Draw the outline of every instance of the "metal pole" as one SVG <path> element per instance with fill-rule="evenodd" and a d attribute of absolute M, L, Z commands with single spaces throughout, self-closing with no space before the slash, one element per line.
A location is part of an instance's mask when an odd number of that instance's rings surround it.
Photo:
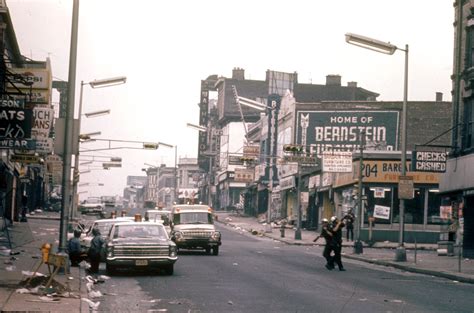
<path fill-rule="evenodd" d="M 77 205 L 76 196 L 78 191 L 79 171 L 79 156 L 80 140 L 79 136 L 81 132 L 81 120 L 82 112 L 83 90 L 84 83 L 85 82 L 81 81 L 80 91 L 79 104 L 78 113 L 77 132 L 78 130 L 77 138 L 73 138 L 73 142 L 77 150 L 75 156 L 73 176 L 72 184 L 73 188 L 72 197 L 72 209 L 70 213 L 71 219 L 75 219 L 77 212 Z"/>
<path fill-rule="evenodd" d="M 212 204 L 211 185 L 211 176 L 213 172 L 212 169 L 213 164 L 212 159 L 214 158 L 210 157 L 209 158 L 209 165 L 208 182 L 208 206 L 211 206 L 212 208 Z"/>
<path fill-rule="evenodd" d="M 177 145 L 175 145 L 175 149 L 174 172 L 175 179 L 174 190 L 174 201 L 177 205 L 178 203 L 178 183 L 177 166 Z"/>
<path fill-rule="evenodd" d="M 354 243 L 353 252 L 356 254 L 363 254 L 363 247 L 362 243 L 360 239 L 361 227 L 361 223 L 363 223 L 362 208 L 363 201 L 362 197 L 363 187 L 363 173 L 364 167 L 363 160 L 364 138 L 364 133 L 363 130 L 360 134 L 360 151 L 359 162 L 358 185 L 358 196 L 357 213 L 355 224 L 356 240 Z"/>
<path fill-rule="evenodd" d="M 73 5 L 72 20 L 69 67 L 68 84 L 68 104 L 66 112 L 64 144 L 62 183 L 62 189 L 60 230 L 59 245 L 58 249 L 61 253 L 66 251 L 67 237 L 67 228 L 70 205 L 70 198 L 71 154 L 71 150 L 72 144 L 71 139 L 73 132 L 74 102 L 76 77 L 77 50 L 78 32 L 79 6 L 79 0 L 74 0 Z"/>
<path fill-rule="evenodd" d="M 408 55 L 409 49 L 408 45 L 405 45 L 405 57 L 404 80 L 404 94 L 402 111 L 401 148 L 401 175 L 404 176 L 406 175 L 406 160 L 407 138 L 407 103 L 408 81 Z M 400 228 L 399 231 L 399 242 L 396 251 L 395 261 L 403 262 L 407 261 L 406 252 L 404 245 L 404 222 L 405 200 L 400 198 L 399 213 L 399 224 Z"/>
<path fill-rule="evenodd" d="M 300 198 L 301 196 L 300 192 L 301 182 L 301 166 L 299 161 L 297 164 L 298 177 L 297 190 L 297 198 L 296 202 L 297 210 L 297 226 L 295 232 L 295 240 L 300 240 L 302 239 L 301 232 L 301 202 Z"/>
<path fill-rule="evenodd" d="M 273 175 L 274 177 L 273 169 L 273 159 L 275 155 L 274 151 L 275 133 L 275 110 L 271 109 L 270 108 L 269 113 L 270 133 L 269 156 L 269 178 L 267 212 L 267 223 L 270 224 L 271 222 L 272 199 L 273 183 Z M 271 230 L 271 226 L 269 229 Z"/>

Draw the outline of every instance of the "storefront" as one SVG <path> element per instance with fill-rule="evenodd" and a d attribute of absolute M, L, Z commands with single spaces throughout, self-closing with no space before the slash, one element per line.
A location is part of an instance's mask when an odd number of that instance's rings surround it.
<path fill-rule="evenodd" d="M 398 195 L 398 185 L 401 168 L 399 159 L 381 159 L 366 155 L 363 161 L 364 169 L 362 175 L 362 208 L 363 220 L 361 234 L 361 240 L 383 241 L 387 240 L 397 242 L 399 237 L 399 211 L 400 201 Z M 442 203 L 438 188 L 440 174 L 428 172 L 412 172 L 408 171 L 406 175 L 413 178 L 414 188 L 413 199 L 405 200 L 405 208 L 404 219 L 405 223 L 404 236 L 406 242 L 438 243 L 441 233 L 447 231 L 450 221 L 447 217 L 442 215 Z M 339 216 L 343 216 L 350 208 L 356 213 L 359 202 L 357 181 L 359 174 L 359 160 L 354 160 L 352 173 L 334 173 L 335 201 Z M 368 234 L 369 219 L 374 222 L 373 226 L 372 239 Z"/>

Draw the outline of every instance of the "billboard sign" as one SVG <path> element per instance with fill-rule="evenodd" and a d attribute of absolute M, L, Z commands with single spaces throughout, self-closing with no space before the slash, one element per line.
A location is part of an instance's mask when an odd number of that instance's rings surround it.
<path fill-rule="evenodd" d="M 399 111 L 382 110 L 346 111 L 309 111 L 298 111 L 296 125 L 297 129 L 296 140 L 298 144 L 311 147 L 311 152 L 316 152 L 318 156 L 324 151 L 352 151 L 360 149 L 361 139 L 361 134 L 363 134 L 363 142 L 382 143 L 387 150 L 396 150 L 398 139 Z"/>

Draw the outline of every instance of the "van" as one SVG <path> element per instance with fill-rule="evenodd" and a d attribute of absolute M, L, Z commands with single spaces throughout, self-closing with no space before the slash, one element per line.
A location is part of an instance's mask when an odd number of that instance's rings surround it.
<path fill-rule="evenodd" d="M 212 209 L 206 205 L 174 205 L 171 212 L 172 221 L 171 228 L 171 238 L 176 244 L 179 249 L 204 249 L 209 255 L 212 250 L 212 254 L 217 256 L 219 253 L 219 247 L 221 244 L 221 233 L 215 229 L 214 222 L 214 217 Z"/>

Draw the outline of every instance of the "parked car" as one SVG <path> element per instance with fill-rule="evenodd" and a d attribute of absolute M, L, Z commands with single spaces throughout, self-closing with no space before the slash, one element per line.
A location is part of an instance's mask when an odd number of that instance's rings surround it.
<path fill-rule="evenodd" d="M 92 238 L 93 240 L 92 229 L 94 228 L 99 229 L 102 239 L 106 240 L 108 236 L 110 230 L 114 224 L 119 223 L 132 221 L 135 219 L 132 217 L 118 217 L 111 219 L 103 219 L 95 220 L 86 232 L 84 237 L 81 237 L 81 244 L 85 250 L 89 249 Z M 101 254 L 101 261 L 105 263 L 105 246 Z"/>
<path fill-rule="evenodd" d="M 152 209 L 147 211 L 146 210 L 144 219 L 145 221 L 160 222 L 164 225 L 166 230 L 169 235 L 171 231 L 171 211 L 169 210 Z"/>
<path fill-rule="evenodd" d="M 137 222 L 125 222 L 114 224 L 106 240 L 106 269 L 109 274 L 113 274 L 118 269 L 123 268 L 146 269 L 163 269 L 167 275 L 172 275 L 174 271 L 174 263 L 178 260 L 176 244 L 171 241 L 164 227 L 161 223 L 151 222 Z"/>
<path fill-rule="evenodd" d="M 219 247 L 221 244 L 221 233 L 215 229 L 213 211 L 208 205 L 174 205 L 172 211 L 172 226 L 171 237 L 179 249 L 204 249 L 208 254 L 212 251 L 213 255 L 219 255 Z"/>

